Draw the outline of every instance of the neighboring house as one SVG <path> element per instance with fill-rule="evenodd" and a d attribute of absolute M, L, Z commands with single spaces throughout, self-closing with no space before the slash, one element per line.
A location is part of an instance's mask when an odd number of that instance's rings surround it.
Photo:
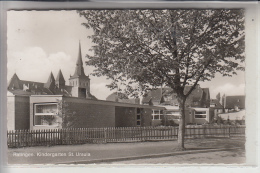
<path fill-rule="evenodd" d="M 212 114 L 212 111 L 210 111 L 210 97 L 209 88 L 201 88 L 198 84 L 196 87 L 186 100 L 186 115 L 185 119 L 186 124 L 191 123 L 201 123 L 201 124 L 205 123 L 210 122 L 212 117 L 210 114 Z M 142 101 L 142 104 L 147 105 L 162 106 L 166 109 L 163 113 L 159 113 L 165 115 L 165 119 L 172 120 L 176 123 L 180 122 L 179 121 L 180 114 L 179 109 L 179 105 L 177 99 L 177 94 L 170 88 L 157 88 L 159 89 L 154 89 L 148 92 L 144 97 Z M 158 110 L 152 111 L 157 113 L 152 114 L 154 122 L 153 124 L 159 125 L 159 120 L 162 120 L 162 118 L 156 119 L 153 117 L 157 114 Z M 184 90 L 184 94 L 188 92 L 191 86 L 186 86 Z M 200 114 L 200 113 L 204 115 L 203 116 L 199 116 L 196 114 Z M 205 108 L 202 110 L 198 110 L 202 108 Z M 164 116 L 159 116 L 162 117 Z"/>
<path fill-rule="evenodd" d="M 242 110 L 238 112 L 222 113 L 218 115 L 218 116 L 222 118 L 224 120 L 229 120 L 233 121 L 236 120 L 240 120 L 245 121 L 245 117 L 246 113 L 245 110 Z"/>
<path fill-rule="evenodd" d="M 62 125 L 66 118 L 61 116 L 59 112 L 59 102 L 64 101 L 68 105 L 67 110 L 75 113 L 74 119 L 73 128 L 81 128 L 116 127 L 125 127 L 148 126 L 152 126 L 152 110 L 164 110 L 164 107 L 146 105 L 134 104 L 126 100 L 115 97 L 115 94 L 108 97 L 112 101 L 106 101 L 98 100 L 90 92 L 90 81 L 89 77 L 85 75 L 83 65 L 80 46 L 74 74 L 69 79 L 69 85 L 65 85 L 65 80 L 60 70 L 55 80 L 52 72 L 45 84 L 43 83 L 31 81 L 20 80 L 18 76 L 14 74 L 8 85 L 7 100 L 7 105 L 8 109 L 7 116 L 7 129 L 10 130 L 35 129 L 43 129 L 64 128 Z"/>
<path fill-rule="evenodd" d="M 245 96 L 243 95 L 239 95 L 235 96 L 225 96 L 224 99 L 224 106 L 225 112 L 236 111 L 244 110 L 245 108 Z"/>
<path fill-rule="evenodd" d="M 129 99 L 127 95 L 123 93 L 117 92 L 115 92 L 111 94 L 105 99 L 108 101 L 120 102 L 124 103 L 139 104 L 140 104 L 140 99 L 138 98 L 133 98 Z"/>
<path fill-rule="evenodd" d="M 149 105 L 163 105 L 178 106 L 177 95 L 171 88 L 157 88 L 159 89 L 154 89 L 148 92 L 144 97 L 142 101 L 142 104 Z M 197 86 L 189 96 L 186 101 L 186 106 L 189 107 L 201 107 L 206 108 L 210 107 L 210 99 L 209 88 L 201 88 L 198 84 Z M 189 90 L 191 86 L 186 86 L 184 90 L 185 95 Z"/>
<path fill-rule="evenodd" d="M 214 110 L 214 114 L 215 120 L 217 118 L 218 114 L 223 113 L 224 109 L 224 108 L 220 103 L 218 99 L 211 99 L 210 102 L 210 108 Z"/>

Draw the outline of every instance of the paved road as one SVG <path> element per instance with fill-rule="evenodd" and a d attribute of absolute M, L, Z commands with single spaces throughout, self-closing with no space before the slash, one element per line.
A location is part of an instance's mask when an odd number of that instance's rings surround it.
<path fill-rule="evenodd" d="M 170 153 L 174 152 L 177 145 L 177 141 L 162 141 L 158 142 L 149 142 L 127 143 L 119 143 L 97 144 L 71 145 L 63 146 L 41 147 L 14 148 L 8 149 L 8 164 L 47 164 L 72 163 L 76 164 L 80 163 L 84 164 L 94 160 L 100 160 L 118 158 L 125 158 L 148 155 L 159 155 L 165 153 Z M 244 149 L 245 139 L 240 137 L 241 138 L 235 138 L 227 139 L 229 138 L 203 139 L 199 139 L 189 140 L 185 141 L 187 150 L 189 152 L 197 150 L 214 149 L 218 149 L 223 148 L 227 150 L 238 147 Z"/>
<path fill-rule="evenodd" d="M 235 165 L 237 164 L 242 165 L 246 163 L 245 152 L 245 150 L 241 149 L 232 149 L 234 150 L 218 151 L 210 152 L 210 151 L 203 153 L 197 152 L 199 153 L 191 154 L 176 155 L 164 157 L 150 158 L 143 159 L 127 160 L 122 161 L 106 162 L 102 162 L 99 164 L 108 164 L 123 165 L 128 164 L 126 165 L 133 164 L 149 165 L 152 164 L 198 164 L 202 165 L 213 164 L 230 164 Z"/>

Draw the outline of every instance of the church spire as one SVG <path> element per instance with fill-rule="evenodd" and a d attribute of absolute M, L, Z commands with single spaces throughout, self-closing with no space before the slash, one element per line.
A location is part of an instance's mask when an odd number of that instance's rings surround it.
<path fill-rule="evenodd" d="M 54 88 L 55 84 L 55 80 L 52 71 L 47 81 L 44 85 L 45 88 L 49 88 L 50 89 Z"/>
<path fill-rule="evenodd" d="M 81 44 L 79 41 L 79 46 L 78 57 L 76 65 L 79 66 L 83 66 L 82 57 L 81 48 Z"/>
<path fill-rule="evenodd" d="M 65 80 L 61 71 L 60 69 L 59 71 L 57 77 L 55 81 L 55 83 L 58 87 L 63 86 L 65 86 Z"/>
<path fill-rule="evenodd" d="M 78 58 L 76 64 L 76 66 L 74 74 L 71 78 L 80 77 L 84 77 L 86 76 L 84 72 L 82 57 L 81 50 L 81 45 L 79 41 L 79 47 Z"/>

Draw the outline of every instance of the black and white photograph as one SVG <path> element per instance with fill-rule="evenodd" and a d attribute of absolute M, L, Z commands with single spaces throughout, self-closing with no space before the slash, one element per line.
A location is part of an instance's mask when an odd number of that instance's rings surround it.
<path fill-rule="evenodd" d="M 246 10 L 242 8 L 171 8 L 87 9 L 75 10 L 7 10 L 7 17 L 7 139 L 7 165 L 111 165 L 188 165 L 192 164 L 203 165 L 247 165 L 247 157 L 246 150 L 248 118 L 246 103 L 247 95 L 246 89 L 247 57 L 246 50 L 246 29 L 251 28 L 246 21 Z"/>

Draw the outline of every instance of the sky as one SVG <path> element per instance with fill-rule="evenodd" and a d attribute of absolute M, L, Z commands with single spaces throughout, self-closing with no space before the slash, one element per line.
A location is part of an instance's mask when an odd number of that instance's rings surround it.
<path fill-rule="evenodd" d="M 87 30 L 81 23 L 84 22 L 84 18 L 79 16 L 75 11 L 8 11 L 7 16 L 7 80 L 10 80 L 15 72 L 21 80 L 41 82 L 46 82 L 51 72 L 53 72 L 55 79 L 57 75 L 60 68 L 61 69 L 67 84 L 70 75 L 73 75 L 75 68 L 78 52 L 79 40 L 81 43 L 81 47 L 83 58 L 83 62 L 87 60 L 84 55 L 88 54 L 92 44 L 91 40 L 86 37 L 91 35 L 91 30 Z M 226 95 L 245 95 L 245 72 L 238 72 L 238 75 L 231 77 L 223 77 L 217 74 L 215 78 L 208 82 L 201 82 L 200 87 L 209 87 L 211 98 L 214 99 L 219 92 Z M 90 92 L 98 98 L 98 99 L 105 100 L 107 96 L 113 92 L 105 86 L 110 82 L 104 77 L 96 77 L 90 75 L 91 82 L 90 88 Z M 94 69 L 92 66 L 87 66 L 84 64 L 85 75 L 91 74 Z"/>

